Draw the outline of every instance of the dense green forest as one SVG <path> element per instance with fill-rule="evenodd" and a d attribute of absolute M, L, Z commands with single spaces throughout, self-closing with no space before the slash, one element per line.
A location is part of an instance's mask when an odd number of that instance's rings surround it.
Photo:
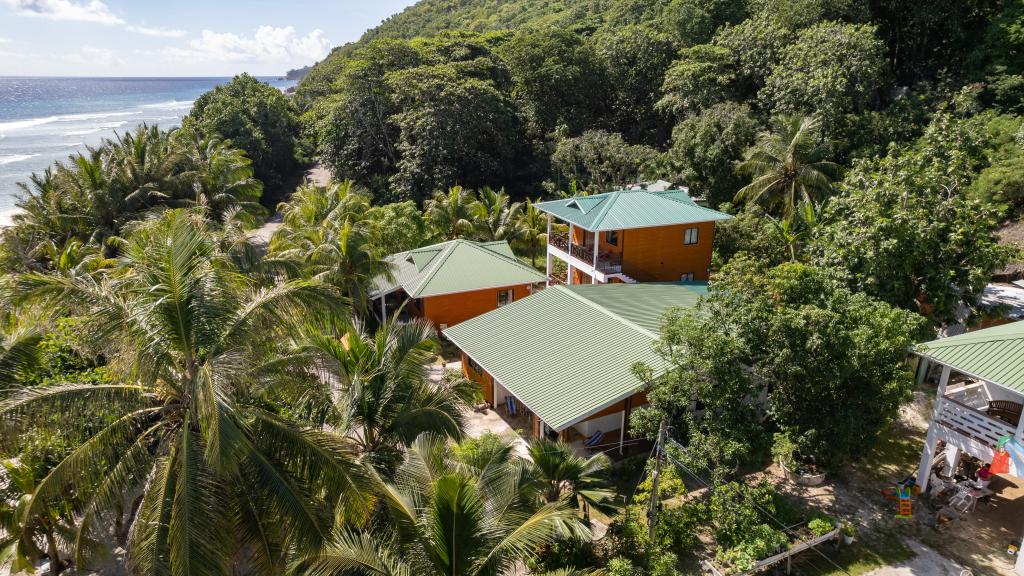
<path fill-rule="evenodd" d="M 51 572 L 118 561 L 134 574 L 512 574 L 524 564 L 534 574 L 682 575 L 703 554 L 736 572 L 785 545 L 788 535 L 771 524 L 778 516 L 826 533 L 837 521 L 800 510 L 765 484 L 745 482 L 738 471 L 763 469 L 769 459 L 809 462 L 832 473 L 863 462 L 914 390 L 906 350 L 946 328 L 1000 313 L 979 307 L 978 296 L 997 270 L 1021 254 L 996 236 L 1002 223 L 1019 220 L 1024 201 L 1024 4 L 1021 0 L 745 0 L 423 0 L 313 66 L 292 98 L 244 74 L 202 96 L 177 130 L 139 125 L 24 182 L 15 223 L 0 233 L 0 569 L 51 563 Z M 673 182 L 736 218 L 716 225 L 712 285 L 696 307 L 667 313 L 656 349 L 670 368 L 660 379 L 641 363 L 631 367 L 651 403 L 630 417 L 637 436 L 652 436 L 666 422 L 679 444 L 666 453 L 714 482 L 717 488 L 676 506 L 689 487 L 674 467 L 663 478 L 664 511 L 652 535 L 642 510 L 652 491 L 645 454 L 614 463 L 602 454 L 579 457 L 564 443 L 535 438 L 524 454 L 503 437 L 467 438 L 466 412 L 476 401 L 475 386 L 454 372 L 428 377 L 443 350 L 429 324 L 370 317 L 372 279 L 391 273 L 386 255 L 449 239 L 507 240 L 522 261 L 539 265 L 548 227 L 536 199 L 601 192 L 656 178 Z M 296 184 L 315 162 L 334 173 L 332 185 Z M 603 515 L 609 536 L 592 544 L 590 513 Z M 272 212 L 281 223 L 265 243 L 253 235 Z M 764 405 L 757 410 L 744 400 L 763 391 Z"/>

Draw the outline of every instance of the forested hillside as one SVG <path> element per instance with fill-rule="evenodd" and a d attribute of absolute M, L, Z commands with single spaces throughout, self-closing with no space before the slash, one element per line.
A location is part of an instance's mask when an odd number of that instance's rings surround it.
<path fill-rule="evenodd" d="M 891 1 L 751 0 L 746 3 L 704 0 L 538 2 L 482 0 L 453 1 L 425 0 L 386 20 L 358 42 L 335 51 L 301 83 L 298 102 L 304 111 L 306 154 L 322 158 L 339 177 L 355 179 L 382 199 L 421 199 L 449 185 L 506 187 L 517 197 L 579 186 L 590 191 L 644 178 L 662 178 L 686 184 L 716 204 L 731 200 L 746 178 L 734 170 L 763 131 L 775 129 L 784 115 L 814 115 L 821 121 L 817 137 L 829 145 L 828 158 L 847 168 L 857 159 L 884 155 L 891 145 L 912 144 L 941 110 L 968 124 L 983 148 L 969 182 L 981 198 L 1021 194 L 1006 164 L 1020 165 L 1020 145 L 1000 150 L 993 133 L 1014 129 L 1023 91 L 1024 6 L 1020 1 Z"/>

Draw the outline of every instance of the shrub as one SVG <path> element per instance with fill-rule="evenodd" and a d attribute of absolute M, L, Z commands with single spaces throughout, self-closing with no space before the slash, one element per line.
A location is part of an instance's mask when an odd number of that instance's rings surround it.
<path fill-rule="evenodd" d="M 818 517 L 813 519 L 808 523 L 808 527 L 815 537 L 821 537 L 835 529 L 835 523 L 831 518 L 825 517 Z"/>

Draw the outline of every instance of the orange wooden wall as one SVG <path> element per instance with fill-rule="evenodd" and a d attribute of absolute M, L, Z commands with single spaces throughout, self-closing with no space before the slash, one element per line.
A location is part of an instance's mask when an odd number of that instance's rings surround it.
<path fill-rule="evenodd" d="M 711 260 L 714 229 L 714 221 L 690 224 L 626 230 L 619 232 L 619 243 L 623 252 L 622 272 L 640 282 L 663 281 L 678 281 L 683 273 L 694 273 L 694 280 L 707 280 Z M 684 245 L 684 230 L 693 227 L 699 228 L 697 244 Z"/>
<path fill-rule="evenodd" d="M 510 288 L 514 290 L 513 301 L 521 300 L 530 294 L 530 284 L 523 285 L 433 296 L 421 299 L 423 316 L 439 328 L 441 324 L 452 326 L 497 308 L 497 292 Z"/>
<path fill-rule="evenodd" d="M 466 378 L 478 384 L 481 389 L 484 399 L 488 403 L 494 407 L 494 395 L 493 378 L 485 371 L 477 372 L 470 368 L 469 361 L 469 357 L 463 352 L 461 355 L 463 374 Z"/>

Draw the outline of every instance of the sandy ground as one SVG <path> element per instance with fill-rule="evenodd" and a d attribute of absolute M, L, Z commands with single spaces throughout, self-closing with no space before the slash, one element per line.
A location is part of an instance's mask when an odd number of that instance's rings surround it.
<path fill-rule="evenodd" d="M 916 554 L 912 559 L 895 565 L 881 568 L 865 573 L 865 576 L 960 576 L 963 572 L 963 567 L 946 559 L 933 549 L 914 540 L 908 540 L 904 543 L 913 550 Z"/>
<path fill-rule="evenodd" d="M 329 170 L 321 164 L 318 164 L 306 172 L 306 179 L 314 184 L 318 186 L 328 186 L 332 180 L 332 176 Z"/>

